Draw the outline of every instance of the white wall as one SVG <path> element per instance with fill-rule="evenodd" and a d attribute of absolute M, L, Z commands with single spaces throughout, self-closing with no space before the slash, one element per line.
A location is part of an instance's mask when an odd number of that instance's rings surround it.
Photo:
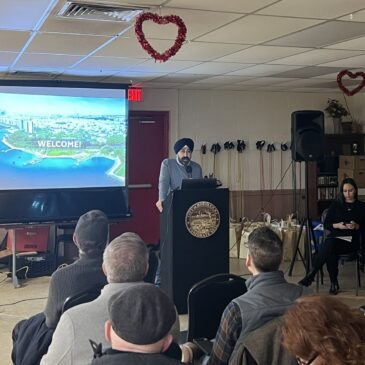
<path fill-rule="evenodd" d="M 195 142 L 195 151 L 192 159 L 201 163 L 205 174 L 212 173 L 214 156 L 210 149 L 211 145 L 218 142 L 222 148 L 221 152 L 216 155 L 216 167 L 215 174 L 224 184 L 234 190 L 259 190 L 263 183 L 265 189 L 271 189 L 277 187 L 285 189 L 292 188 L 291 151 L 280 153 L 280 142 L 287 142 L 290 146 L 291 132 L 291 112 L 298 110 L 324 110 L 328 98 L 335 98 L 344 103 L 342 94 L 259 92 L 182 90 L 152 89 L 143 89 L 143 102 L 131 104 L 131 110 L 157 110 L 170 112 L 170 156 L 174 157 L 173 144 L 179 137 L 191 137 Z M 359 94 L 347 99 L 351 111 L 355 118 L 365 120 L 365 94 Z M 268 143 L 275 143 L 276 151 L 272 153 L 267 153 L 265 145 L 263 153 L 263 179 L 260 180 L 260 153 L 256 148 L 256 140 L 264 140 Z M 246 141 L 247 147 L 243 154 L 238 154 L 235 150 L 231 152 L 223 150 L 223 143 L 230 140 L 236 142 L 237 138 Z M 333 132 L 332 120 L 326 117 L 325 128 L 327 133 Z M 207 155 L 201 155 L 200 149 L 202 144 L 207 144 Z M 285 171 L 289 167 L 281 185 L 279 183 Z M 302 165 L 302 186 L 303 188 L 304 167 Z M 300 167 L 297 163 L 297 177 Z"/>

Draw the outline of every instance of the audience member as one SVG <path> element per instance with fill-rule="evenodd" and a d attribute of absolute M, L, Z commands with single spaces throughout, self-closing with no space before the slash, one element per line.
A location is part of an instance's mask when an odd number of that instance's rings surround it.
<path fill-rule="evenodd" d="M 360 247 L 361 235 L 365 235 L 365 203 L 358 200 L 358 189 L 355 181 L 351 178 L 345 178 L 340 185 L 340 192 L 337 200 L 332 203 L 329 208 L 324 223 L 324 227 L 329 233 L 324 243 L 320 245 L 318 254 L 313 261 L 313 267 L 309 273 L 298 283 L 307 287 L 313 282 L 316 274 L 322 267 L 326 263 L 331 283 L 329 294 L 336 295 L 339 289 L 338 276 L 338 267 L 339 255 L 344 254 L 349 254 L 357 251 Z M 341 237 L 350 237 L 350 242 L 340 238 Z"/>
<path fill-rule="evenodd" d="M 223 314 L 213 347 L 212 353 L 208 363 L 210 365 L 219 365 L 228 364 L 231 355 L 237 342 L 246 335 L 270 321 L 270 320 L 282 315 L 295 301 L 299 297 L 305 292 L 303 287 L 289 283 L 285 280 L 283 272 L 278 270 L 283 258 L 283 244 L 279 237 L 270 229 L 266 227 L 256 228 L 249 236 L 247 248 L 248 250 L 246 262 L 246 266 L 253 276 L 246 281 L 247 292 L 234 300 L 228 305 Z"/>
<path fill-rule="evenodd" d="M 327 365 L 365 365 L 365 316 L 357 309 L 352 309 L 341 302 L 333 298 L 324 296 L 311 296 L 299 299 L 284 315 L 283 334 L 283 344 L 297 359 L 298 364 Z"/>
<path fill-rule="evenodd" d="M 102 286 L 106 284 L 106 278 L 102 270 L 103 253 L 109 239 L 109 225 L 107 216 L 101 210 L 92 210 L 81 216 L 78 221 L 74 232 L 73 239 L 79 250 L 79 259 L 72 264 L 54 272 L 51 278 L 48 298 L 44 312 L 46 317 L 46 323 L 47 327 L 52 328 L 56 327 L 62 312 L 63 304 L 66 298 L 93 287 Z"/>
<path fill-rule="evenodd" d="M 107 304 L 112 295 L 123 292 L 130 287 L 137 286 L 143 284 L 143 279 L 148 269 L 148 252 L 147 247 L 139 236 L 133 233 L 125 233 L 113 240 L 107 247 L 104 252 L 103 269 L 107 278 L 108 283 L 103 289 L 100 296 L 94 301 L 71 308 L 63 314 L 53 336 L 52 342 L 47 353 L 42 359 L 41 364 L 43 365 L 48 364 L 52 365 L 59 364 L 69 365 L 70 364 L 86 364 L 91 362 L 92 358 L 92 352 L 89 340 L 90 339 L 106 347 L 107 343 L 103 335 L 105 322 L 108 318 L 108 313 Z M 178 328 L 178 318 L 175 323 L 174 327 Z"/>
<path fill-rule="evenodd" d="M 173 304 L 169 297 L 154 285 L 148 283 L 132 287 L 111 297 L 108 306 L 109 319 L 105 324 L 105 337 L 111 343 L 111 347 L 102 353 L 99 346 L 94 347 L 100 350 L 95 353 L 96 358 L 92 361 L 92 365 L 105 364 L 151 365 L 156 364 L 156 365 L 183 364 L 179 361 L 169 356 L 166 352 L 173 340 L 170 330 L 173 324 L 176 320 L 176 312 Z"/>
<path fill-rule="evenodd" d="M 73 239 L 79 250 L 79 259 L 71 265 L 60 269 L 54 272 L 51 278 L 47 303 L 44 312 L 37 314 L 26 320 L 19 322 L 15 327 L 12 334 L 13 342 L 12 359 L 14 364 L 31 365 L 37 364 L 46 352 L 51 341 L 54 329 L 56 327 L 61 315 L 63 304 L 67 297 L 72 296 L 89 288 L 96 287 L 103 287 L 107 282 L 102 270 L 102 255 L 109 238 L 109 226 L 107 217 L 101 210 L 93 210 L 86 213 L 80 217 L 77 223 Z"/>

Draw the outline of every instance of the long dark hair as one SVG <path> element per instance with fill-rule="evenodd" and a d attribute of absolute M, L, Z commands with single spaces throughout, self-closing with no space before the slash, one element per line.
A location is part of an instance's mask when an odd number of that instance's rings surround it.
<path fill-rule="evenodd" d="M 355 190 L 355 200 L 357 200 L 358 196 L 358 188 L 354 179 L 348 177 L 344 179 L 343 179 L 340 185 L 340 190 L 338 198 L 338 199 L 342 205 L 343 203 L 344 205 L 345 201 L 343 193 L 343 189 L 345 184 L 349 184 L 353 186 Z"/>

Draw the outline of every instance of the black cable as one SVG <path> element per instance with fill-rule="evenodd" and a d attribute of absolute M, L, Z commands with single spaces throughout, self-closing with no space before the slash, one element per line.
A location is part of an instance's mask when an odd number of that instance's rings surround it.
<path fill-rule="evenodd" d="M 34 298 L 24 299 L 16 302 L 3 304 L 0 304 L 0 307 L 12 305 L 14 305 L 22 302 L 34 300 L 40 300 L 47 299 L 47 297 L 43 297 L 39 298 Z"/>

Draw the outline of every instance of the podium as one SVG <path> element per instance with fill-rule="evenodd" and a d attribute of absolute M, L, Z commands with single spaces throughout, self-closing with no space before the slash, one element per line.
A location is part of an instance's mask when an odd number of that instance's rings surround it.
<path fill-rule="evenodd" d="M 190 288 L 199 281 L 214 274 L 229 272 L 229 190 L 225 188 L 209 189 L 178 190 L 169 194 L 164 203 L 164 209 L 161 215 L 160 226 L 161 276 L 161 289 L 166 292 L 175 304 L 180 314 L 187 313 L 187 298 Z"/>

